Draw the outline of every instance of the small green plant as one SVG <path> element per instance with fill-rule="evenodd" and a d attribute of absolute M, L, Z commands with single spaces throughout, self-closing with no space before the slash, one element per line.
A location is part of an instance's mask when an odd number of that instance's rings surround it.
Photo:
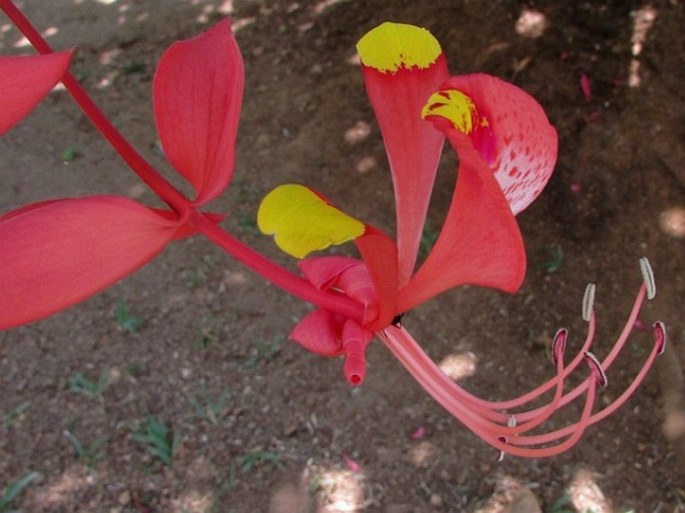
<path fill-rule="evenodd" d="M 547 256 L 545 261 L 543 264 L 543 268 L 549 273 L 554 272 L 560 268 L 563 263 L 564 257 L 562 246 L 556 243 L 553 243 L 546 246 Z"/>
<path fill-rule="evenodd" d="M 201 381 L 198 386 L 199 392 L 199 397 L 191 397 L 190 401 L 198 416 L 209 420 L 212 424 L 216 425 L 224 414 L 226 409 L 226 404 L 229 397 L 228 392 L 224 391 L 217 397 L 213 398 L 207 389 L 205 382 Z"/>
<path fill-rule="evenodd" d="M 196 340 L 196 345 L 203 349 L 210 349 L 218 340 L 219 336 L 216 330 L 213 326 L 213 318 L 209 313 L 202 316 L 200 327 L 200 332 Z"/>
<path fill-rule="evenodd" d="M 117 304 L 115 316 L 118 324 L 122 329 L 131 333 L 137 333 L 144 324 L 144 319 L 131 314 L 125 301 L 122 298 Z"/>
<path fill-rule="evenodd" d="M 36 472 L 30 472 L 18 480 L 8 485 L 0 496 L 0 513 L 11 513 L 10 507 L 15 498 L 34 481 L 40 478 L 40 474 Z"/>
<path fill-rule="evenodd" d="M 166 425 L 153 416 L 149 416 L 143 423 L 139 431 L 133 434 L 132 438 L 144 445 L 152 456 L 158 458 L 165 466 L 171 466 L 173 458 L 181 444 L 181 439 L 180 435 L 169 430 Z"/>
<path fill-rule="evenodd" d="M 9 428 L 28 410 L 31 405 L 31 401 L 27 400 L 18 404 L 3 416 L 2 424 L 5 429 Z"/>
<path fill-rule="evenodd" d="M 435 243 L 437 239 L 439 232 L 433 229 L 426 223 L 423 229 L 420 242 L 419 251 L 419 259 L 425 259 L 428 254 Z"/>
<path fill-rule="evenodd" d="M 92 380 L 80 372 L 68 377 L 68 387 L 69 391 L 75 394 L 85 395 L 88 397 L 101 401 L 103 400 L 103 394 L 109 384 L 110 375 L 109 370 L 103 370 L 97 380 Z"/>
<path fill-rule="evenodd" d="M 214 257 L 210 255 L 205 255 L 200 263 L 193 268 L 183 271 L 181 276 L 183 280 L 189 288 L 194 289 L 201 285 L 211 273 L 215 271 L 218 265 Z"/>
<path fill-rule="evenodd" d="M 242 473 L 248 473 L 257 465 L 267 464 L 273 467 L 278 466 L 279 462 L 279 458 L 277 453 L 273 451 L 259 450 L 255 450 L 244 454 L 237 459 Z"/>
<path fill-rule="evenodd" d="M 207 513 L 223 513 L 224 511 L 223 497 L 231 491 L 235 487 L 238 482 L 236 475 L 235 463 L 232 462 L 226 479 L 220 482 L 214 496 L 212 504 Z"/>
<path fill-rule="evenodd" d="M 242 215 L 239 217 L 238 224 L 239 230 L 246 235 L 258 235 L 261 233 L 258 228 L 256 222 L 254 218 L 248 215 Z"/>
<path fill-rule="evenodd" d="M 261 361 L 268 360 L 280 352 L 283 344 L 283 339 L 280 337 L 275 337 L 270 340 L 258 339 L 256 346 L 256 351 L 245 359 L 242 363 L 241 366 L 246 369 L 250 369 L 256 367 Z"/>
<path fill-rule="evenodd" d="M 68 147 L 63 150 L 62 155 L 62 160 L 65 164 L 68 163 L 73 162 L 78 155 L 78 153 L 76 149 L 72 147 Z"/>
<path fill-rule="evenodd" d="M 86 466 L 90 468 L 94 467 L 95 463 L 103 458 L 103 449 L 106 442 L 106 437 L 97 437 L 92 443 L 85 445 L 81 442 L 71 430 L 67 430 L 66 434 L 79 458 Z"/>
<path fill-rule="evenodd" d="M 127 365 L 127 370 L 128 374 L 134 378 L 137 378 L 141 376 L 145 368 L 144 363 L 138 360 L 134 360 Z"/>

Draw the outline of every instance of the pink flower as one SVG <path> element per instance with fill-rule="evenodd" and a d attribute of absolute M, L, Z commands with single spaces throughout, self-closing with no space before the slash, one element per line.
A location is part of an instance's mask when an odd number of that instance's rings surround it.
<path fill-rule="evenodd" d="M 158 133 L 171 164 L 195 188 L 196 200 L 184 204 L 162 195 L 175 209 L 171 210 L 152 209 L 126 198 L 114 196 L 96 196 L 45 201 L 22 207 L 0 217 L 0 321 L 0 330 L 34 321 L 68 307 L 98 292 L 141 267 L 158 255 L 170 241 L 194 234 L 191 222 L 198 214 L 192 207 L 204 205 L 223 191 L 231 180 L 235 156 L 235 141 L 244 81 L 243 63 L 228 20 L 216 25 L 201 36 L 174 44 L 163 54 L 155 75 L 153 95 Z M 7 130 L 22 118 L 65 74 L 71 52 L 34 57 L 0 59 L 0 93 L 8 107 L 0 115 L 0 128 Z M 149 180 L 152 186 L 162 183 L 154 174 Z M 124 148 L 119 150 L 126 159 L 132 153 Z M 215 223 L 221 216 L 207 215 Z"/>

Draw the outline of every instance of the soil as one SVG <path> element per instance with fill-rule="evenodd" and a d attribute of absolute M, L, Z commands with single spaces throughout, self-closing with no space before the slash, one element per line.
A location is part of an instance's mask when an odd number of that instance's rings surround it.
<path fill-rule="evenodd" d="M 233 18 L 246 63 L 246 90 L 239 135 L 237 172 L 229 190 L 210 209 L 231 214 L 224 225 L 254 247 L 286 265 L 292 265 L 253 225 L 259 198 L 278 184 L 297 181 L 318 188 L 345 210 L 392 233 L 393 198 L 383 147 L 354 57 L 354 44 L 365 31 L 387 19 L 427 26 L 441 42 L 454 74 L 483 71 L 512 81 L 538 98 L 560 135 L 558 168 L 540 199 L 519 216 L 530 266 L 523 289 L 512 296 L 485 289 L 459 288 L 406 315 L 404 322 L 437 362 L 448 357 L 468 362 L 470 371 L 459 383 L 484 398 L 502 399 L 532 388 L 552 372 L 545 347 L 559 326 L 570 328 L 572 349 L 585 337 L 580 305 L 586 282 L 597 282 L 598 335 L 594 351 L 604 356 L 621 330 L 641 281 L 637 258 L 648 255 L 657 275 L 659 294 L 646 306 L 599 402 L 607 403 L 627 386 L 651 347 L 647 326 L 659 318 L 668 324 L 670 349 L 631 400 L 612 416 L 589 429 L 575 448 L 553 459 L 529 460 L 500 456 L 439 407 L 378 342 L 370 347 L 368 380 L 352 390 L 341 376 L 341 361 L 313 356 L 286 339 L 308 306 L 266 283 L 199 237 L 177 243 L 144 269 L 79 306 L 32 325 L 0 333 L 0 489 L 33 472 L 39 473 L 3 511 L 128 513 L 331 512 L 525 511 L 685 512 L 683 401 L 685 198 L 685 8 L 683 1 L 491 1 L 213 0 L 25 0 L 18 3 L 56 48 L 78 47 L 73 69 L 100 106 L 153 163 L 172 177 L 157 143 L 149 97 L 156 60 L 171 42 L 197 34 L 227 14 Z M 57 91 L 0 141 L 0 212 L 46 198 L 117 192 L 154 205 L 155 199 L 102 140 L 64 91 Z M 433 230 L 438 229 L 454 184 L 455 157 L 447 150 L 428 219 Z M 156 420 L 180 441 L 170 465 L 165 465 L 137 436 Z M 0 18 L 0 51 L 13 54 L 31 51 L 5 19 Z M 545 24 L 525 24 L 527 10 L 544 15 Z M 555 427 L 579 414 L 575 408 L 551 423 Z M 591 82 L 590 96 L 579 86 L 583 73 Z"/>

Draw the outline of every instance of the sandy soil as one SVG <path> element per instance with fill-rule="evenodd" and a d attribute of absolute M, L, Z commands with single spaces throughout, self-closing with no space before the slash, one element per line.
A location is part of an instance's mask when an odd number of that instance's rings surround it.
<path fill-rule="evenodd" d="M 606 403 L 622 391 L 646 355 L 651 339 L 643 327 L 660 318 L 668 323 L 671 349 L 626 407 L 588 431 L 575 449 L 551 460 L 503 460 L 429 398 L 380 343 L 371 347 L 367 383 L 353 391 L 341 377 L 340 361 L 314 357 L 287 340 L 287 334 L 308 307 L 267 284 L 198 237 L 174 245 L 145 269 L 83 304 L 34 325 L 0 333 L 0 489 L 34 471 L 41 474 L 8 507 L 29 512 L 175 513 L 284 512 L 575 511 L 668 513 L 685 510 L 683 399 L 683 255 L 685 236 L 685 46 L 685 7 L 681 1 L 590 2 L 441 0 L 433 2 L 328 0 L 295 2 L 271 0 L 26 0 L 18 2 L 56 48 L 78 47 L 73 70 L 101 106 L 156 167 L 170 171 L 157 145 L 149 93 L 156 60 L 170 42 L 197 34 L 227 14 L 233 17 L 246 63 L 246 90 L 239 137 L 237 171 L 230 190 L 210 207 L 231 214 L 226 226 L 258 249 L 291 266 L 254 227 L 256 204 L 267 191 L 282 182 L 305 182 L 325 192 L 338 206 L 391 232 L 394 202 L 382 144 L 354 58 L 354 44 L 366 30 L 387 19 L 428 26 L 441 42 L 455 74 L 481 70 L 510 80 L 539 98 L 560 135 L 558 168 L 542 198 L 518 218 L 527 244 L 529 271 L 524 287 L 514 296 L 470 288 L 452 291 L 407 316 L 404 321 L 437 361 L 450 357 L 469 363 L 470 375 L 459 382 L 480 395 L 496 400 L 530 388 L 551 372 L 545 348 L 558 326 L 569 327 L 574 348 L 585 335 L 579 304 L 587 281 L 597 282 L 598 355 L 605 354 L 622 327 L 641 279 L 636 260 L 648 255 L 657 275 L 660 295 L 647 306 L 599 401 Z M 150 204 L 155 202 L 64 93 L 58 91 L 0 141 L 0 212 L 41 198 L 117 192 Z M 155 418 L 181 442 L 168 467 L 135 438 Z M 429 219 L 436 230 L 454 185 L 454 157 L 446 153 Z M 11 54 L 31 51 L 0 15 L 0 51 Z M 546 24 L 537 33 L 520 21 L 527 8 L 543 14 Z M 591 79 L 592 95 L 586 99 L 578 83 L 582 73 Z"/>

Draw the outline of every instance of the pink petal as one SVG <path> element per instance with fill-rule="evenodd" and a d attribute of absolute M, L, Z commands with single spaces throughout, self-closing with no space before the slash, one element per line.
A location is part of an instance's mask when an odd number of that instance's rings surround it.
<path fill-rule="evenodd" d="M 514 216 L 495 178 L 468 137 L 445 123 L 450 141 L 457 151 L 460 161 L 456 189 L 444 226 L 431 252 L 422 266 L 406 287 L 400 291 L 398 310 L 403 312 L 450 288 L 465 284 L 491 287 L 510 292 L 516 291 L 520 286 L 525 274 L 526 260 L 522 238 Z"/>
<path fill-rule="evenodd" d="M 557 157 L 557 132 L 550 124 L 542 108 L 535 99 L 517 87 L 494 77 L 482 74 L 451 77 L 440 89 L 455 89 L 467 95 L 475 104 L 480 118 L 486 120 L 488 130 L 475 130 L 473 140 L 473 144 L 492 169 L 515 215 L 520 213 L 538 196 L 551 176 Z"/>
<path fill-rule="evenodd" d="M 586 102 L 590 101 L 592 97 L 592 88 L 590 79 L 587 74 L 581 73 L 580 77 L 579 82 L 580 87 Z"/>
<path fill-rule="evenodd" d="M 396 201 L 397 233 L 400 285 L 405 284 L 413 272 L 434 180 L 445 136 L 421 118 L 421 111 L 427 99 L 449 75 L 444 55 L 440 54 L 435 63 L 427 68 L 400 68 L 394 73 L 383 73 L 367 66 L 362 66 L 367 92 L 381 130 L 390 163 Z"/>
<path fill-rule="evenodd" d="M 0 56 L 0 135 L 4 134 L 29 113 L 48 93 L 61 79 L 68 69 L 73 50 L 44 55 L 30 56 Z"/>
<path fill-rule="evenodd" d="M 339 316 L 327 310 L 317 309 L 304 317 L 296 326 L 290 334 L 290 338 L 298 343 L 306 349 L 318 355 L 331 357 L 341 355 L 344 351 L 342 345 L 342 333 L 343 319 Z"/>
<path fill-rule="evenodd" d="M 154 258 L 175 235 L 180 222 L 168 219 L 133 201 L 115 196 L 95 196 L 86 198 L 58 200 L 31 205 L 0 217 L 0 329 L 10 328 L 35 321 L 82 301 L 136 270 Z"/>
<path fill-rule="evenodd" d="M 235 143 L 244 82 L 244 70 L 242 58 L 236 41 L 231 31 L 230 22 L 226 20 L 217 24 L 205 33 L 195 38 L 175 43 L 163 54 L 155 74 L 153 95 L 155 117 L 158 131 L 165 153 L 175 169 L 191 183 L 197 193 L 196 204 L 205 204 L 223 192 L 232 177 L 235 160 Z"/>

